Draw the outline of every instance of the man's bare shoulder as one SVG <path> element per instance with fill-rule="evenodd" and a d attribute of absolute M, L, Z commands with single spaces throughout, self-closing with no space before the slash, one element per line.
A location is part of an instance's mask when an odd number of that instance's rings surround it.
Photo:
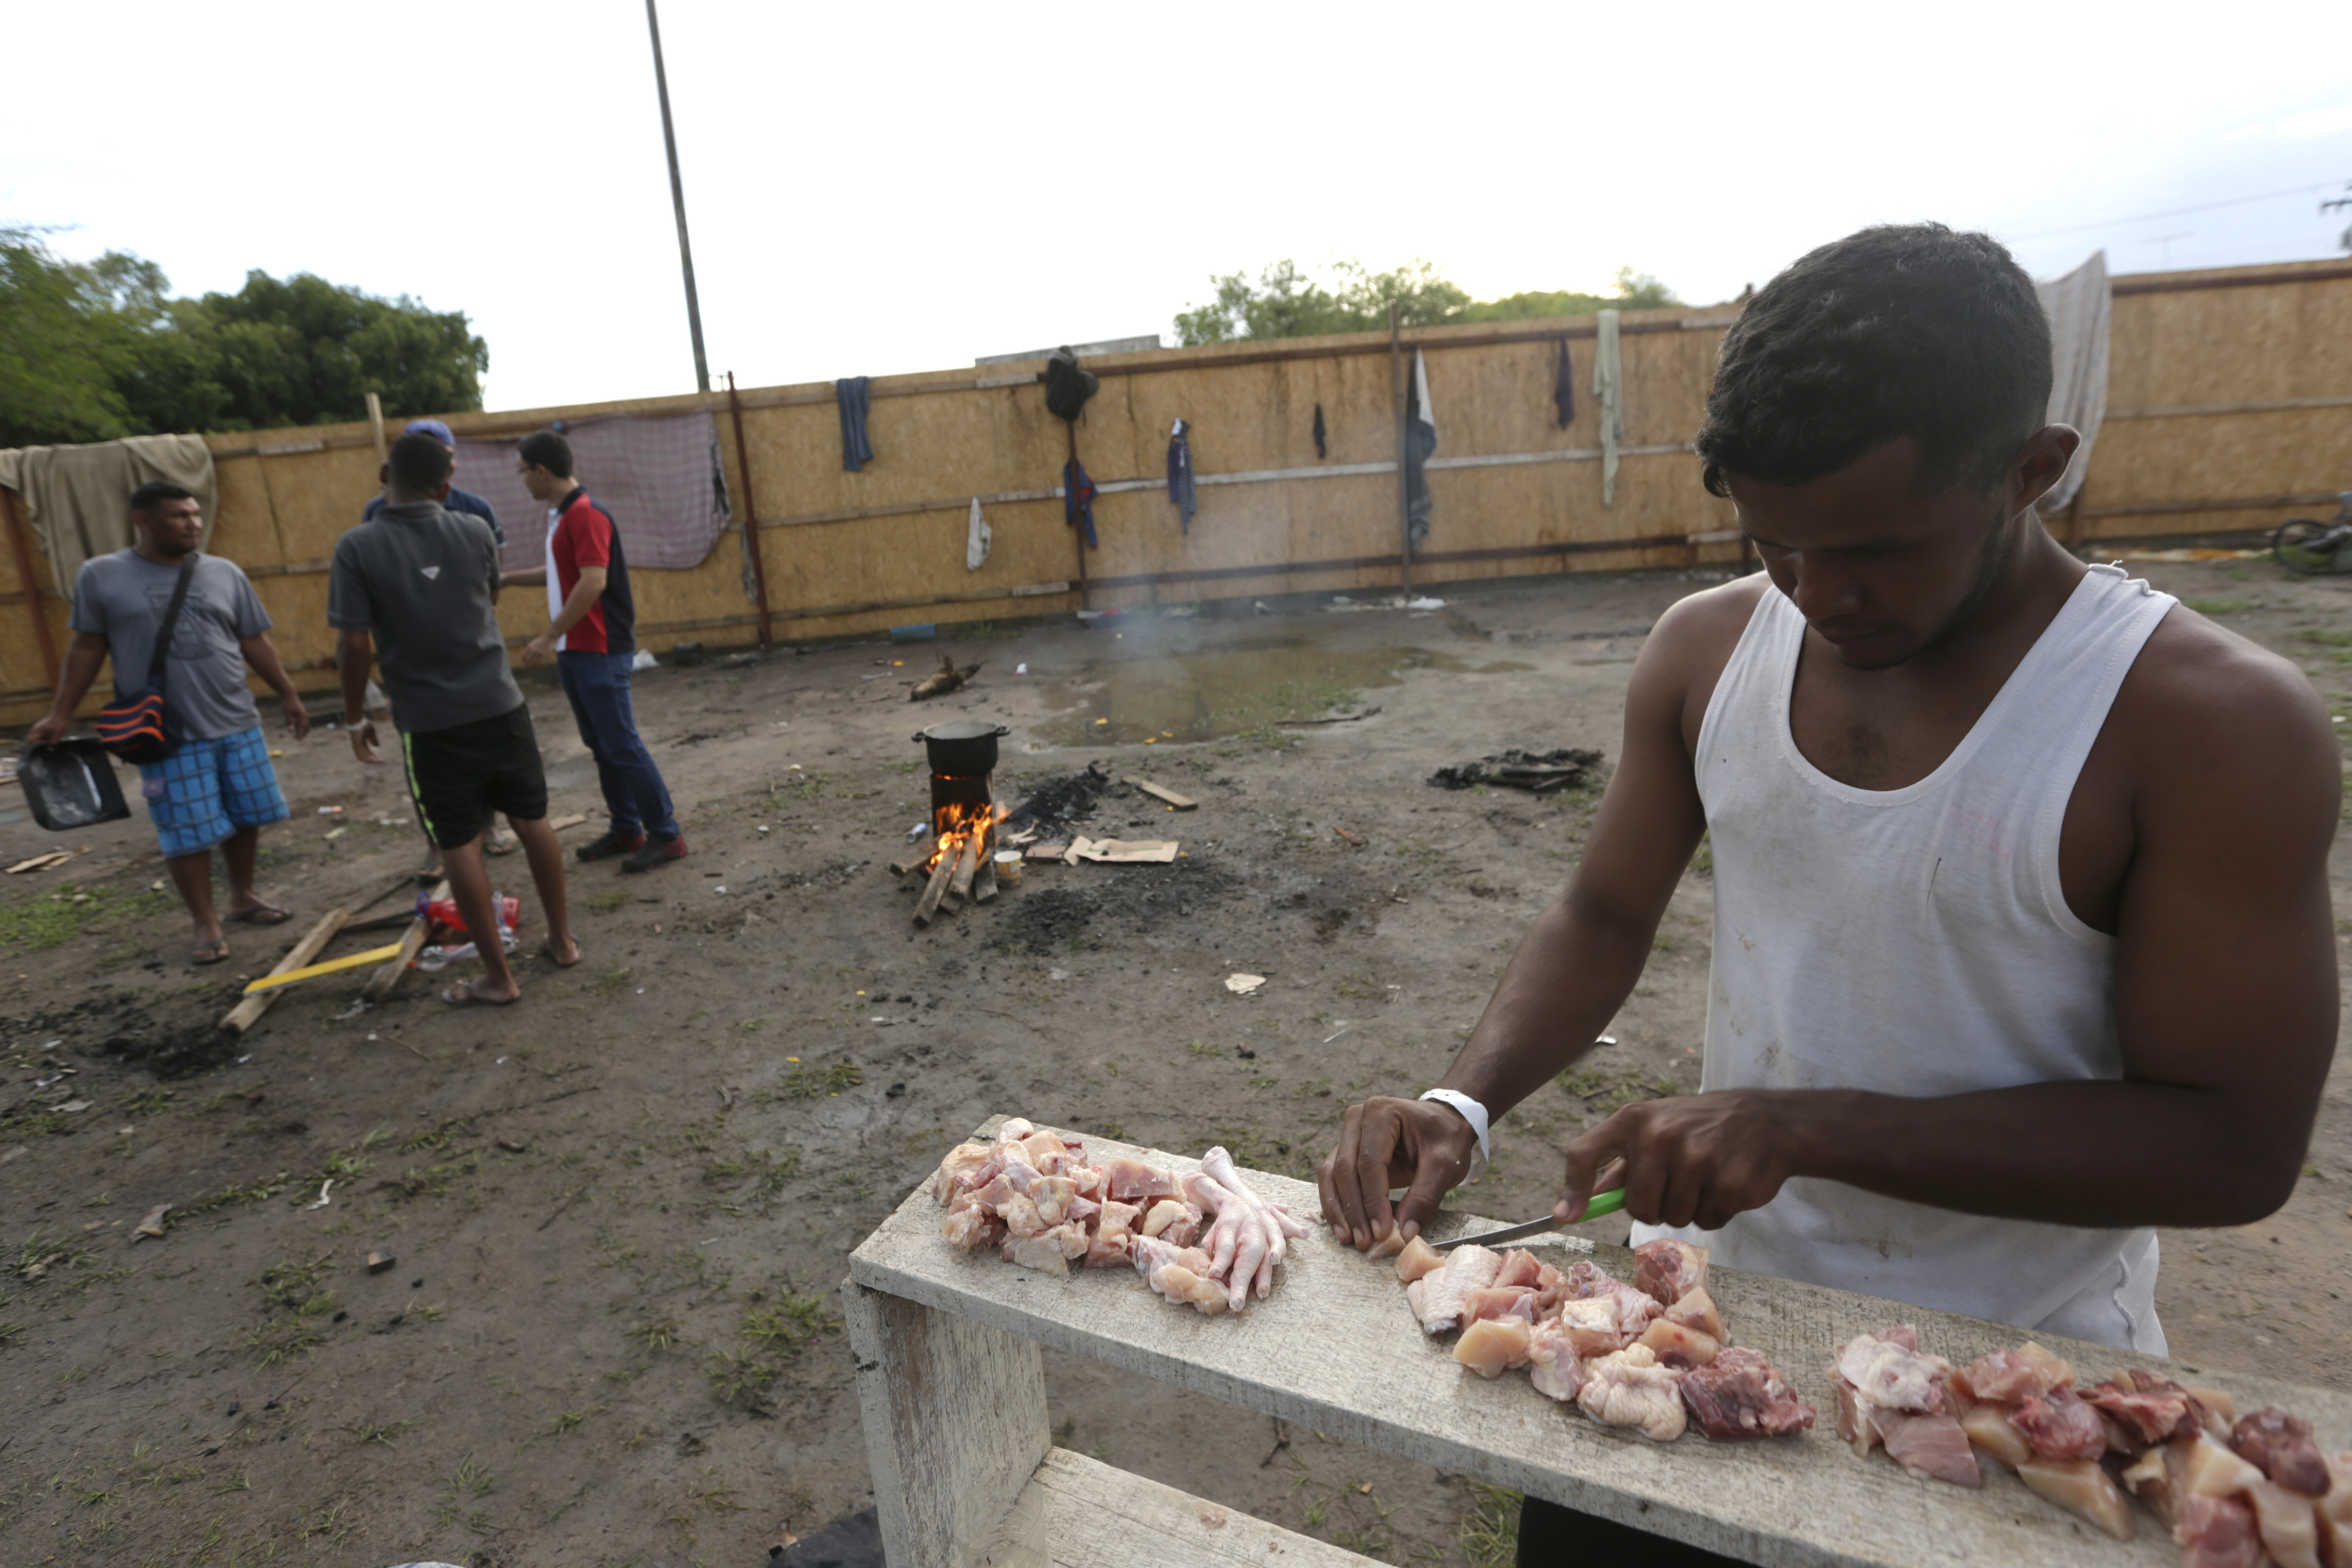
<path fill-rule="evenodd" d="M 1634 700 L 1648 698 L 1678 716 L 1687 738 L 1692 739 L 1717 683 L 1765 594 L 1773 591 L 1768 574 L 1759 571 L 1685 597 L 1667 609 L 1654 626 L 1636 669 Z"/>
<path fill-rule="evenodd" d="M 2299 667 L 2184 605 L 2176 605 L 2151 634 L 2117 694 L 2104 738 L 2119 742 L 2143 781 L 2195 787 L 2203 779 L 2227 793 L 2231 780 L 2263 779 L 2283 794 L 2323 787 L 2332 797 L 2340 788 L 2340 748 L 2325 706 Z"/>

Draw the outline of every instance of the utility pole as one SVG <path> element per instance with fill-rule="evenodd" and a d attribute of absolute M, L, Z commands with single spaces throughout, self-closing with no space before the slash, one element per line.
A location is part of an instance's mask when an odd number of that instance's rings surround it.
<path fill-rule="evenodd" d="M 710 387 L 676 141 L 668 95 L 655 0 L 646 0 L 660 110 L 681 257 L 681 264 L 698 392 L 709 393 Z"/>

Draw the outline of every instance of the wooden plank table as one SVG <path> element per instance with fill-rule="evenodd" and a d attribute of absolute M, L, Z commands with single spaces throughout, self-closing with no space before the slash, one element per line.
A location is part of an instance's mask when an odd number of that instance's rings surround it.
<path fill-rule="evenodd" d="M 1352 1564 L 1369 1561 L 1051 1446 L 1038 1345 L 1093 1358 L 1281 1419 L 1772 1568 L 2051 1563 L 2177 1568 L 2180 1551 L 2145 1512 L 2137 1542 L 2116 1542 L 1988 1466 L 1980 1492 L 1913 1478 L 1879 1454 L 1860 1461 L 1835 1437 L 1830 1364 L 1852 1335 L 1904 1321 L 1917 1324 L 1921 1347 L 1958 1364 L 2030 1337 L 2020 1329 L 1720 1268 L 1707 1281 L 1736 1343 L 1763 1351 L 1822 1418 L 1802 1438 L 1712 1444 L 1694 1431 L 1666 1446 L 1600 1424 L 1537 1393 L 1522 1372 L 1486 1383 L 1420 1332 L 1391 1269 L 1334 1241 L 1318 1223 L 1293 1245 L 1272 1297 L 1238 1316 L 1206 1317 L 1152 1295 L 1132 1270 L 1078 1270 L 1058 1278 L 950 1246 L 927 1181 L 853 1252 L 844 1298 L 877 1505 L 892 1568 L 1090 1568 L 1101 1564 Z M 2314 1421 L 2323 1448 L 2352 1448 L 2352 1396 L 2203 1368 L 2042 1334 L 2088 1385 L 2130 1364 L 2230 1392 L 2242 1410 L 2276 1405 Z M 1259 1194 L 1309 1219 L 1320 1207 L 1314 1186 L 1276 1175 L 1247 1172 Z M 1198 1162 L 1073 1131 L 1091 1156 L 1120 1153 L 1186 1171 Z M 1611 1273 L 1632 1279 L 1631 1253 L 1601 1244 L 1590 1256 Z M 1431 1235 L 1493 1229 L 1494 1222 L 1448 1213 Z"/>

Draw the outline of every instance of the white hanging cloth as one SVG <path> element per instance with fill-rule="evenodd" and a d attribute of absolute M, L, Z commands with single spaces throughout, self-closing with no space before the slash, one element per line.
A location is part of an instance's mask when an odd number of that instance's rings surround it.
<path fill-rule="evenodd" d="M 971 499 L 969 515 L 966 561 L 968 570 L 979 570 L 989 557 L 993 532 L 983 518 L 981 499 L 976 496 Z"/>

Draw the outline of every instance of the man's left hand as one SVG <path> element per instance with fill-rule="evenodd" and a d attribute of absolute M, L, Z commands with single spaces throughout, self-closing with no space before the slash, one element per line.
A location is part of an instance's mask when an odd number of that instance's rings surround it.
<path fill-rule="evenodd" d="M 551 662 L 556 652 L 551 637 L 542 634 L 527 644 L 522 653 L 521 663 L 527 667 L 536 667 Z"/>
<path fill-rule="evenodd" d="M 1612 1162 L 1622 1162 L 1627 1214 L 1643 1223 L 1717 1228 L 1733 1217 L 1769 1202 L 1792 1173 L 1791 1094 L 1774 1091 L 1727 1091 L 1642 1102 L 1624 1107 L 1569 1146 L 1563 1195 L 1554 1212 L 1565 1224 L 1579 1217 Z"/>
<path fill-rule="evenodd" d="M 306 707 L 298 695 L 289 693 L 280 699 L 285 724 L 294 738 L 299 742 L 306 738 L 312 724 Z"/>
<path fill-rule="evenodd" d="M 382 766 L 385 759 L 380 749 L 376 732 L 373 721 L 363 721 L 360 726 L 347 729 L 354 755 L 361 763 L 372 766 Z"/>

